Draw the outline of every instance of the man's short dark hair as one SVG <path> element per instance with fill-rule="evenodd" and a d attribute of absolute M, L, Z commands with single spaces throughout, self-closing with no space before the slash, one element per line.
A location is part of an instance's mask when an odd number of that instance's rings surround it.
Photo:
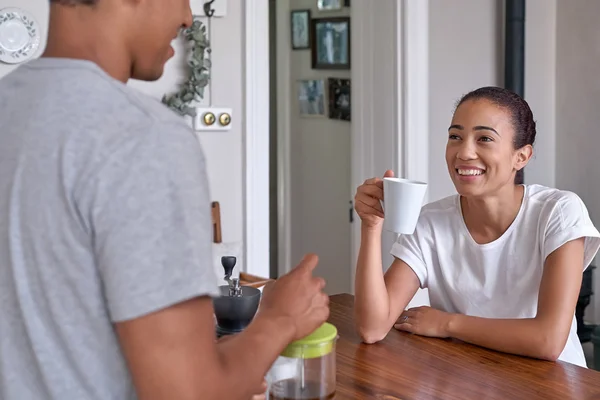
<path fill-rule="evenodd" d="M 94 5 L 100 0 L 50 0 L 51 3 L 54 3 L 66 5 L 79 5 L 77 4 L 86 5 Z"/>

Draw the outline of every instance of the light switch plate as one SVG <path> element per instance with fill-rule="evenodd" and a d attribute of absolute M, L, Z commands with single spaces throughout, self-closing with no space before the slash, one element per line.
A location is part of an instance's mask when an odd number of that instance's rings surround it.
<path fill-rule="evenodd" d="M 231 108 L 204 107 L 196 108 L 196 116 L 194 119 L 194 129 L 197 131 L 226 131 L 231 130 L 233 116 Z"/>
<path fill-rule="evenodd" d="M 227 12 L 227 0 L 214 0 L 211 5 L 211 9 L 213 9 L 214 13 L 213 17 L 225 17 Z M 211 1 L 209 0 L 204 0 L 204 3 L 208 3 Z M 240 0 L 235 0 L 238 1 Z"/>

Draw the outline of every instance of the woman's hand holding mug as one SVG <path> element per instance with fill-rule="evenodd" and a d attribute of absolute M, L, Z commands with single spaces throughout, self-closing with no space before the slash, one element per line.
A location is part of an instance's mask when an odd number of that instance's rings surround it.
<path fill-rule="evenodd" d="M 412 234 L 416 227 L 427 188 L 427 184 L 423 182 L 399 178 L 395 178 L 393 171 L 387 170 L 382 178 L 372 178 L 365 181 L 357 190 L 355 197 L 355 209 L 362 222 L 362 227 L 371 230 L 379 230 L 383 227 L 387 231 L 399 234 Z"/>
<path fill-rule="evenodd" d="M 384 198 L 384 194 L 383 179 L 376 177 L 374 178 L 368 179 L 361 185 L 358 188 L 354 199 L 355 209 L 361 220 L 363 227 L 369 229 L 379 229 L 382 227 L 384 218 L 384 211 L 382 207 L 382 202 Z M 394 171 L 388 170 L 384 173 L 384 177 L 394 177 Z"/>

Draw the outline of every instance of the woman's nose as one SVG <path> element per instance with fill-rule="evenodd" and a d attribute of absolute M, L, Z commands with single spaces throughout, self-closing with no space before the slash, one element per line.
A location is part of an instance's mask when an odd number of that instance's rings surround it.
<path fill-rule="evenodd" d="M 460 146 L 458 150 L 456 155 L 457 159 L 463 160 L 467 161 L 468 160 L 476 159 L 477 157 L 475 146 L 469 141 L 463 141 Z"/>

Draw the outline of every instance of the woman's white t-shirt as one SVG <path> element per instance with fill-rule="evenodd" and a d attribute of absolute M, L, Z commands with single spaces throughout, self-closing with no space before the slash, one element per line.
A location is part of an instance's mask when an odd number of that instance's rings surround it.
<path fill-rule="evenodd" d="M 431 306 L 443 311 L 487 318 L 532 318 L 536 316 L 538 295 L 545 260 L 548 255 L 567 242 L 585 236 L 584 265 L 572 265 L 583 272 L 593 260 L 600 246 L 600 234 L 591 221 L 586 207 L 580 198 L 574 193 L 537 185 L 527 185 L 521 207 L 515 220 L 501 237 L 487 244 L 476 244 L 465 225 L 458 194 L 426 205 L 422 209 L 415 232 L 410 235 L 401 235 L 392 247 L 391 254 L 407 263 L 418 277 L 422 288 L 428 288 Z M 586 363 L 577 332 L 576 318 L 574 314 L 567 344 L 558 359 L 585 367 Z"/>

